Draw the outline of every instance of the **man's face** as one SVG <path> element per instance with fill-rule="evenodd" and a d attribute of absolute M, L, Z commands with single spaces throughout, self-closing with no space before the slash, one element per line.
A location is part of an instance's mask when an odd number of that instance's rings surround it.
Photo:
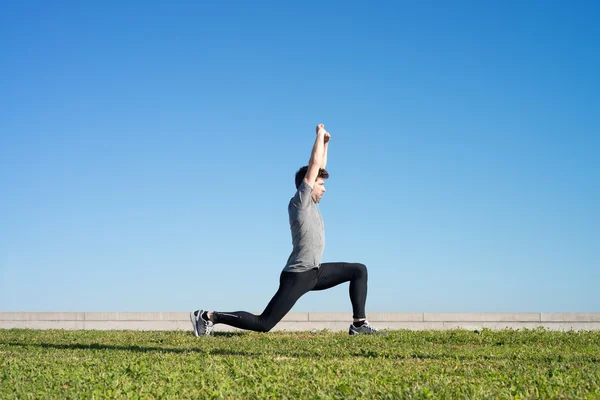
<path fill-rule="evenodd" d="M 326 191 L 323 178 L 317 178 L 314 185 L 312 193 L 312 199 L 317 203 L 319 203 L 325 192 Z"/>

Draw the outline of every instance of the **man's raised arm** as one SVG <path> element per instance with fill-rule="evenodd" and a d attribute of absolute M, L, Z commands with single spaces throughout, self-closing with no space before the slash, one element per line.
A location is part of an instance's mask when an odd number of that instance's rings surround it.
<path fill-rule="evenodd" d="M 329 143 L 330 135 L 327 131 L 325 134 L 324 141 L 324 151 L 320 169 L 324 169 L 326 168 L 327 160 L 328 145 Z"/>
<path fill-rule="evenodd" d="M 304 180 L 312 189 L 319 173 L 319 168 L 325 168 L 326 162 L 326 142 L 328 142 L 330 137 L 329 133 L 325 131 L 323 124 L 319 124 L 316 129 L 317 131 L 317 136 L 312 151 L 310 160 L 308 165 L 308 169 L 306 174 Z"/>

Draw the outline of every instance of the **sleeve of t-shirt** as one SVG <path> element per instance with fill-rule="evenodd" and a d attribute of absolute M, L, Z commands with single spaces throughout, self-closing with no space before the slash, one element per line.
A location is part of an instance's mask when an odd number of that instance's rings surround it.
<path fill-rule="evenodd" d="M 307 182 L 302 181 L 295 195 L 292 200 L 292 204 L 299 209 L 303 209 L 308 207 L 312 201 L 311 195 L 313 190 Z"/>

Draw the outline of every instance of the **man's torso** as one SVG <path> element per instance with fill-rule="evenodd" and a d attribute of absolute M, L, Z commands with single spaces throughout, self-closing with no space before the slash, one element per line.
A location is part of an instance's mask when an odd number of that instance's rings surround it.
<path fill-rule="evenodd" d="M 301 272 L 319 267 L 324 249 L 324 226 L 321 214 L 317 205 L 312 199 L 311 195 L 312 191 L 309 185 L 303 182 L 298 189 L 297 193 L 290 201 L 288 207 L 289 219 L 292 238 L 293 249 L 283 271 L 296 272 Z"/>

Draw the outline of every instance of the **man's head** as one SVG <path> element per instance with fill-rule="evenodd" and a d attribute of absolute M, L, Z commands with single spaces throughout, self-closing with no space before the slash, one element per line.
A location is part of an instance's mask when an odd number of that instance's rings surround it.
<path fill-rule="evenodd" d="M 326 190 L 324 184 L 324 180 L 328 178 L 329 176 L 328 172 L 324 169 L 319 169 L 319 173 L 315 182 L 310 185 L 313 187 L 312 198 L 317 204 L 321 199 Z M 304 179 L 308 170 L 308 166 L 304 166 L 297 171 L 295 176 L 295 180 L 296 188 L 300 188 L 299 187 Z"/>

